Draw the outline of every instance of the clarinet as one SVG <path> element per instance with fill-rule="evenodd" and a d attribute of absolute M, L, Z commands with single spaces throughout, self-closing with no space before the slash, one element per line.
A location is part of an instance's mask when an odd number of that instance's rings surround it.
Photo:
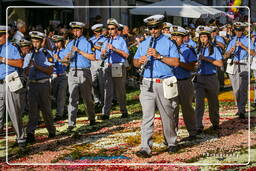
<path fill-rule="evenodd" d="M 196 70 L 195 75 L 192 80 L 195 84 L 196 83 L 198 82 L 197 79 L 198 71 L 200 70 L 201 62 L 202 62 L 200 58 L 198 61 L 198 66 Z M 203 47 L 203 52 L 201 51 L 199 56 L 204 55 L 205 51 L 205 47 L 206 48 L 204 44 L 203 46 L 202 49 Z"/>
<path fill-rule="evenodd" d="M 77 59 L 73 59 L 75 60 L 75 70 L 74 77 L 77 77 Z M 72 58 L 74 58 L 74 57 L 76 54 L 77 53 L 72 50 L 71 53 Z M 73 44 L 72 48 L 74 45 L 75 47 L 76 41 L 77 43 L 77 38 L 75 38 Z"/>
<path fill-rule="evenodd" d="M 140 70 L 140 82 L 142 85 L 142 81 L 146 66 L 148 64 L 149 60 L 148 60 L 143 64 L 141 65 Z M 155 39 L 153 36 L 150 41 L 150 43 L 148 49 L 151 48 L 152 48 L 153 43 Z M 148 54 L 147 57 L 148 58 L 149 58 Z"/>
<path fill-rule="evenodd" d="M 32 55 L 30 59 L 30 61 L 35 59 L 34 58 L 37 52 L 38 54 L 39 50 L 38 49 L 34 49 L 32 53 Z M 31 66 L 30 64 L 29 67 L 29 71 L 31 67 Z M 34 66 L 34 70 L 37 71 L 37 70 Z M 34 72 L 33 76 L 35 74 Z M 35 61 L 34 60 L 34 62 L 35 62 Z"/>
<path fill-rule="evenodd" d="M 101 55 L 102 61 L 101 65 L 100 65 L 103 69 L 105 61 L 109 56 L 110 54 L 110 50 L 106 50 L 108 51 L 103 55 Z M 111 38 L 109 38 L 107 43 L 109 43 Z"/>

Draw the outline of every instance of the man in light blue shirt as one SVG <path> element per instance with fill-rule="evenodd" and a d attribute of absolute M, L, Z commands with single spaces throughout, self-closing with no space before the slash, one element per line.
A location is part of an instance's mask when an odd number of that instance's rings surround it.
<path fill-rule="evenodd" d="M 96 109 L 101 109 L 102 105 L 103 107 L 104 91 L 104 87 L 103 70 L 101 66 L 102 62 L 101 57 L 101 49 L 103 45 L 103 44 L 107 39 L 102 33 L 103 24 L 96 24 L 91 27 L 91 28 L 94 33 L 94 36 L 90 38 L 90 40 L 92 43 L 95 50 L 96 60 L 91 62 L 92 83 L 93 87 L 92 88 L 92 93 L 94 98 L 95 108 Z"/>
<path fill-rule="evenodd" d="M 76 126 L 76 122 L 77 114 L 79 99 L 79 94 L 83 98 L 85 105 L 86 103 L 88 114 L 88 120 L 90 121 L 90 125 L 95 125 L 95 116 L 94 103 L 92 97 L 92 78 L 90 69 L 91 65 L 91 61 L 93 61 L 96 59 L 91 44 L 83 35 L 83 28 L 85 24 L 81 22 L 70 22 L 69 26 L 70 25 L 72 29 L 72 32 L 75 38 L 68 43 L 64 53 L 65 53 L 70 60 L 70 70 L 68 76 L 68 83 L 70 98 L 69 96 L 68 117 L 68 132 L 72 131 Z"/>
<path fill-rule="evenodd" d="M 107 41 L 104 42 L 102 49 L 102 55 L 104 62 L 104 66 L 103 71 L 105 83 L 104 88 L 104 105 L 102 111 L 102 119 L 105 120 L 109 119 L 113 96 L 113 89 L 114 87 L 115 94 L 119 103 L 122 116 L 120 117 L 124 118 L 128 117 L 128 112 L 126 106 L 126 89 L 125 84 L 126 86 L 126 69 L 124 64 L 129 55 L 129 51 L 128 50 L 126 41 L 122 37 L 118 35 L 117 31 L 119 24 L 115 19 L 111 18 L 107 20 L 107 26 L 110 36 Z"/>
<path fill-rule="evenodd" d="M 3 131 L 5 114 L 8 113 L 12 122 L 16 135 L 16 139 L 19 146 L 22 147 L 24 146 L 26 141 L 25 138 L 25 134 L 22 122 L 21 96 L 19 91 L 15 92 L 11 92 L 8 86 L 5 81 L 5 77 L 10 74 L 16 71 L 18 71 L 18 68 L 21 68 L 23 64 L 23 61 L 19 53 L 18 49 L 9 42 L 7 41 L 9 33 L 8 35 L 7 30 L 8 32 L 9 28 L 1 25 L 0 28 L 0 133 L 3 134 Z M 5 103 L 7 102 L 8 104 Z"/>
<path fill-rule="evenodd" d="M 252 56 L 255 51 L 254 51 L 252 42 L 243 34 L 245 25 L 244 27 L 243 23 L 238 22 L 234 23 L 235 31 L 236 36 L 232 38 L 228 45 L 227 50 L 226 48 L 225 58 L 231 58 L 233 62 L 231 67 L 234 67 L 233 73 L 229 73 L 229 77 L 231 81 L 232 87 L 238 109 L 237 115 L 239 115 L 239 118 L 245 118 L 246 109 L 246 105 L 248 100 L 248 69 L 249 52 Z M 249 47 L 249 42 L 250 44 L 250 50 Z"/>
<path fill-rule="evenodd" d="M 167 150 L 170 154 L 177 151 L 176 145 L 177 135 L 176 129 L 177 125 L 176 121 L 178 120 L 174 117 L 174 112 L 177 107 L 178 94 L 177 89 L 168 89 L 164 91 L 163 85 L 168 84 L 170 88 L 175 86 L 170 86 L 175 83 L 176 78 L 174 75 L 174 67 L 179 66 L 179 55 L 178 50 L 175 44 L 165 36 L 161 32 L 162 27 L 163 15 L 154 15 L 143 20 L 147 25 L 150 32 L 151 36 L 147 37 L 139 46 L 137 50 L 133 60 L 134 66 L 138 68 L 142 66 L 142 72 L 141 74 L 143 78 L 141 87 L 140 102 L 142 106 L 143 116 L 141 130 L 141 143 L 140 150 L 136 152 L 137 157 L 147 158 L 151 157 L 151 151 L 153 143 L 152 139 L 155 110 L 156 106 L 159 109 L 163 126 L 163 130 L 165 142 L 167 146 Z M 170 96 L 165 96 L 170 91 L 174 94 Z M 166 83 L 166 81 L 170 80 L 170 83 Z"/>

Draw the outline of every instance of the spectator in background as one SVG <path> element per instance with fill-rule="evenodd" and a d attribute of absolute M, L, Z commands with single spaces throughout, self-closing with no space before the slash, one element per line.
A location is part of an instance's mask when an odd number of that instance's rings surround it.
<path fill-rule="evenodd" d="M 27 30 L 27 28 L 25 22 L 21 20 L 18 20 L 17 25 L 17 29 L 18 29 L 13 37 L 13 42 L 17 43 L 22 39 L 24 39 L 24 35 Z"/>

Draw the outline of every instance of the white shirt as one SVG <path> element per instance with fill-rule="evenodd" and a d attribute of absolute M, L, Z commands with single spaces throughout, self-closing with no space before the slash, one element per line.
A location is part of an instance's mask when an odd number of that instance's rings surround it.
<path fill-rule="evenodd" d="M 22 39 L 24 39 L 24 34 L 19 31 L 17 31 L 13 37 L 13 41 L 16 43 L 17 43 Z"/>

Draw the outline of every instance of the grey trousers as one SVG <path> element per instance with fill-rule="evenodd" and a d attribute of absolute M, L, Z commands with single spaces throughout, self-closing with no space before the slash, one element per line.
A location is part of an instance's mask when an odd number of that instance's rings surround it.
<path fill-rule="evenodd" d="M 177 116 L 174 115 L 174 111 L 176 110 L 177 106 L 178 97 L 173 98 L 168 100 L 169 99 L 164 98 L 163 87 L 162 83 L 153 83 L 153 92 L 148 91 L 150 87 L 150 81 L 144 79 L 140 88 L 141 89 L 140 98 L 140 102 L 142 106 L 143 117 L 142 121 L 141 132 L 142 137 L 141 138 L 141 148 L 149 153 L 151 152 L 152 144 L 153 144 L 152 140 L 153 128 L 155 112 L 156 106 L 160 112 L 162 124 L 163 126 L 163 132 L 165 141 L 168 147 L 172 146 L 176 146 L 177 134 Z"/>
<path fill-rule="evenodd" d="M 40 117 L 39 112 L 41 110 L 42 114 L 47 129 L 49 133 L 54 134 L 55 134 L 56 130 L 56 129 L 53 124 L 54 124 L 52 115 L 51 106 L 51 101 L 50 97 L 51 89 L 50 82 L 42 83 L 32 83 L 30 82 L 28 86 L 29 109 L 29 121 L 27 127 L 27 133 L 29 133 L 34 134 L 35 130 L 37 127 L 38 121 Z"/>
<path fill-rule="evenodd" d="M 75 72 L 74 69 L 70 69 L 70 71 L 68 75 L 68 82 L 70 97 L 69 95 L 68 115 L 68 125 L 71 126 L 75 126 L 76 124 L 77 113 L 78 109 L 79 99 L 79 93 L 87 107 L 88 117 L 90 121 L 94 121 L 95 119 L 95 115 L 94 104 L 92 96 L 92 80 L 91 73 L 90 69 L 77 70 L 77 77 L 74 76 Z"/>
<path fill-rule="evenodd" d="M 122 77 L 112 77 L 111 66 L 105 64 L 104 70 L 104 84 L 105 82 L 104 91 L 104 105 L 102 111 L 103 114 L 106 115 L 110 115 L 110 111 L 112 106 L 113 92 L 113 87 L 117 98 L 118 103 L 119 101 L 120 109 L 121 113 L 127 113 L 126 102 L 126 69 L 124 65 L 123 64 L 122 71 Z"/>
<path fill-rule="evenodd" d="M 238 112 L 241 113 L 245 113 L 246 111 L 246 106 L 248 99 L 248 86 L 249 82 L 248 75 L 248 70 L 247 65 L 240 65 L 240 73 L 238 70 L 238 65 L 235 65 L 234 71 L 235 69 L 235 74 L 229 74 L 229 78 L 230 78 L 233 90 L 233 91 L 238 109 Z"/>
<path fill-rule="evenodd" d="M 104 92 L 104 87 L 103 70 L 101 66 L 100 66 L 102 62 L 101 60 L 97 61 L 92 61 L 91 64 L 92 81 L 92 93 L 94 98 L 94 102 L 97 103 L 103 104 L 104 98 L 103 96 Z"/>
<path fill-rule="evenodd" d="M 219 125 L 219 103 L 218 99 L 219 85 L 218 79 L 216 74 L 214 75 L 209 75 L 211 76 L 203 75 L 198 75 L 197 80 L 198 78 L 198 83 L 195 83 L 196 97 L 196 110 L 195 108 L 196 116 L 196 121 L 197 129 L 203 129 L 204 127 L 202 122 L 204 113 L 204 101 L 205 97 L 207 98 L 208 102 L 209 112 L 210 120 L 212 124 L 212 125 L 217 126 Z"/>
<path fill-rule="evenodd" d="M 66 75 L 62 75 L 64 76 L 61 76 L 53 78 L 51 83 L 52 85 L 52 91 L 53 95 L 55 98 L 57 106 L 56 116 L 63 117 L 64 108 L 66 99 L 66 94 L 68 82 L 67 80 L 67 76 Z"/>
<path fill-rule="evenodd" d="M 196 126 L 196 117 L 194 108 L 192 107 L 192 103 L 194 95 L 194 87 L 192 83 L 191 79 L 185 79 L 187 80 L 182 80 L 178 81 L 178 90 L 179 94 L 178 99 L 178 106 L 175 111 L 175 115 L 177 119 L 176 124 L 177 122 L 177 129 L 178 127 L 179 109 L 179 104 L 181 107 L 182 113 L 184 121 L 185 124 L 190 136 L 192 136 L 196 135 L 197 131 Z"/>
<path fill-rule="evenodd" d="M 4 125 L 4 119 L 6 112 L 9 114 L 11 120 L 16 134 L 16 138 L 18 143 L 22 143 L 25 142 L 25 134 L 22 122 L 21 103 L 21 98 L 19 93 L 10 92 L 9 88 L 7 88 L 7 93 L 6 90 L 6 84 L 4 83 L 5 84 L 0 84 L 0 129 L 3 129 Z M 6 103 L 7 101 L 7 105 Z"/>

